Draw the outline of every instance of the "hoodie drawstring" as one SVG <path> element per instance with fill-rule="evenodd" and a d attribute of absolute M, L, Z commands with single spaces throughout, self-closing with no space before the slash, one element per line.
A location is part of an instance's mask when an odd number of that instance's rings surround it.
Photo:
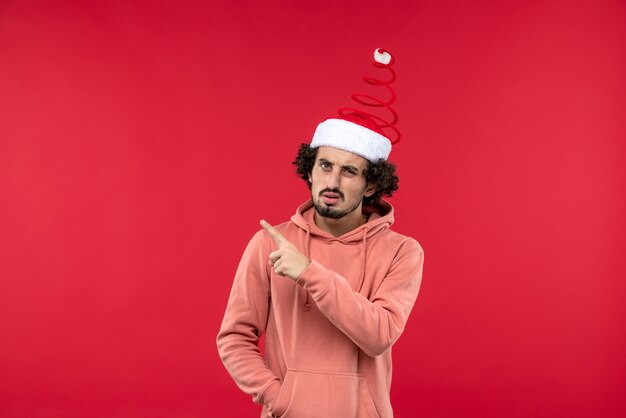
<path fill-rule="evenodd" d="M 310 229 L 310 225 L 307 224 L 306 227 L 305 249 L 305 253 L 306 257 L 310 260 L 310 237 L 311 233 Z M 306 297 L 305 303 L 303 307 L 305 311 L 310 311 L 311 307 L 310 303 L 310 299 L 309 291 L 305 289 Z"/>
<path fill-rule="evenodd" d="M 361 275 L 358 286 L 357 288 L 359 293 L 360 293 L 364 284 L 365 277 L 366 271 L 366 260 L 367 242 L 368 228 L 364 226 L 363 230 L 362 249 L 362 257 L 361 261 L 362 261 Z"/>

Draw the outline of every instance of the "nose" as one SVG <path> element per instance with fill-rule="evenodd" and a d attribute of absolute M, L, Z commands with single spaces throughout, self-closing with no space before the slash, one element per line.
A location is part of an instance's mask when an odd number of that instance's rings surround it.
<path fill-rule="evenodd" d="M 332 189 L 330 190 L 339 189 L 340 177 L 340 170 L 335 169 L 328 173 L 326 180 L 327 184 L 326 183 L 327 188 Z"/>

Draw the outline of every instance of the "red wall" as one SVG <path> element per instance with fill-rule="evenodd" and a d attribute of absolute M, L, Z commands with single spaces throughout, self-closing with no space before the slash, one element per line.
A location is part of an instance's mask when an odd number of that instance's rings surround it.
<path fill-rule="evenodd" d="M 374 47 L 388 47 L 397 57 L 400 127 L 405 136 L 390 155 L 399 168 L 402 188 L 392 200 L 397 210 L 396 230 L 417 238 L 427 252 L 423 286 L 404 336 L 394 348 L 395 369 L 392 394 L 397 417 L 611 417 L 625 414 L 625 214 L 626 4 L 622 1 L 399 1 L 395 2 L 191 1 L 0 1 L 0 417 L 256 417 L 261 410 L 236 388 L 219 361 L 214 342 L 239 256 L 262 217 L 276 223 L 286 220 L 308 193 L 289 165 L 300 142 L 308 141 L 317 123 L 349 103 L 349 94 L 359 89 Z"/>

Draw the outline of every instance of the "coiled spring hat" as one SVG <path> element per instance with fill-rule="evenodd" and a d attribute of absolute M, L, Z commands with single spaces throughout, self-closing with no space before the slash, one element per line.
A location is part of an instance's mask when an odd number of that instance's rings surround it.
<path fill-rule="evenodd" d="M 381 48 L 374 50 L 374 61 L 373 66 L 378 69 L 387 70 L 389 74 L 388 78 L 384 80 L 367 76 L 362 78 L 368 85 L 385 87 L 389 94 L 389 98 L 385 100 L 363 93 L 356 93 L 351 96 L 356 103 L 368 108 L 385 108 L 391 115 L 391 121 L 387 121 L 373 113 L 358 108 L 338 108 L 338 116 L 326 119 L 317 126 L 310 145 L 312 148 L 327 146 L 354 153 L 372 162 L 387 159 L 391 151 L 392 145 L 398 142 L 401 136 L 396 126 L 398 119 L 397 111 L 390 106 L 396 101 L 396 91 L 390 86 L 396 77 L 395 72 L 392 67 L 395 60 L 390 52 Z"/>

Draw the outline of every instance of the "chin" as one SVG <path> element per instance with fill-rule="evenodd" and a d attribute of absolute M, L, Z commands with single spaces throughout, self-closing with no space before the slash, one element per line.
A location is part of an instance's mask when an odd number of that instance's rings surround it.
<path fill-rule="evenodd" d="M 325 218 L 335 219 L 339 219 L 345 216 L 348 213 L 335 207 L 325 205 L 318 202 L 314 202 L 314 206 L 317 213 L 321 216 Z"/>

